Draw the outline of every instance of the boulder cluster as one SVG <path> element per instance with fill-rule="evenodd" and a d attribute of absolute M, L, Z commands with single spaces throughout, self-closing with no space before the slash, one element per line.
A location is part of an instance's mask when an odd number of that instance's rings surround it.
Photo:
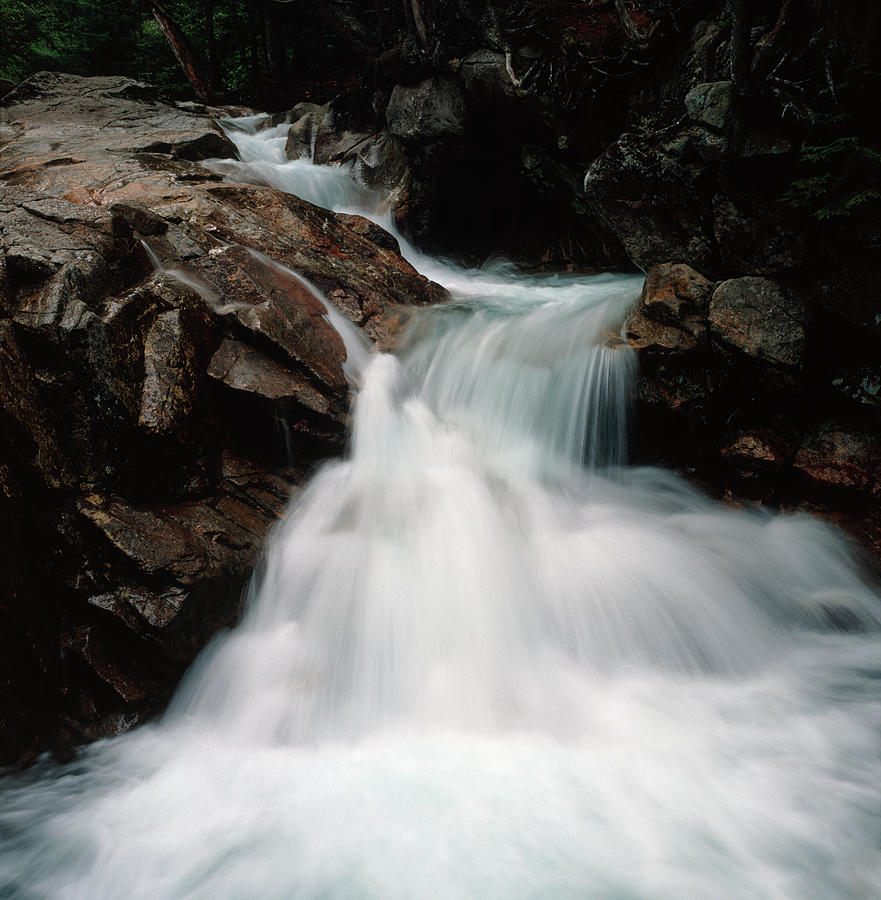
<path fill-rule="evenodd" d="M 392 349 L 414 306 L 443 301 L 444 290 L 418 274 L 399 254 L 396 238 L 359 216 L 337 215 L 263 185 L 229 183 L 201 162 L 236 154 L 214 120 L 230 110 L 163 101 L 153 87 L 127 79 L 40 73 L 0 100 L 0 765 L 126 729 L 161 710 L 186 666 L 215 630 L 233 623 L 264 538 L 311 466 L 345 447 L 349 398 L 343 342 L 324 316 L 330 302 L 380 348 Z M 287 156 L 350 165 L 358 180 L 389 195 L 396 227 L 422 245 L 478 262 L 498 252 L 531 269 L 642 269 L 647 281 L 624 330 L 641 359 L 633 459 L 673 466 L 725 499 L 820 512 L 847 527 L 876 564 L 881 555 L 881 307 L 878 302 L 877 152 L 865 143 L 866 110 L 845 95 L 877 69 L 868 18 L 878 14 L 861 0 L 831 20 L 824 0 L 749 7 L 751 28 L 737 32 L 719 3 L 536 3 L 490 5 L 458 26 L 442 4 L 430 34 L 382 53 L 357 88 L 323 105 L 302 102 L 271 120 L 287 126 Z M 845 213 L 866 224 L 865 233 L 820 222 Z M 843 138 L 817 130 L 824 115 L 853 129 Z M 820 176 L 810 165 L 830 159 Z"/>
<path fill-rule="evenodd" d="M 676 8 L 660 3 L 536 4 L 520 19 L 507 4 L 496 21 L 457 26 L 450 15 L 439 17 L 436 47 L 380 60 L 373 81 L 322 106 L 301 104 L 279 118 L 291 120 L 287 154 L 322 162 L 349 160 L 362 181 L 390 192 L 397 227 L 423 244 L 458 250 L 473 263 L 496 251 L 530 268 L 640 268 L 648 279 L 627 329 L 642 362 L 634 446 L 635 460 L 664 463 L 687 473 L 719 496 L 820 511 L 840 519 L 877 559 L 881 544 L 881 517 L 876 510 L 881 484 L 881 307 L 877 299 L 879 222 L 871 133 L 856 85 L 878 55 L 876 16 L 860 3 L 832 17 L 820 0 L 744 5 L 751 28 L 737 37 L 727 4 L 699 3 Z M 842 207 L 818 211 L 798 192 L 827 190 L 834 205 L 836 179 L 848 178 Z"/>

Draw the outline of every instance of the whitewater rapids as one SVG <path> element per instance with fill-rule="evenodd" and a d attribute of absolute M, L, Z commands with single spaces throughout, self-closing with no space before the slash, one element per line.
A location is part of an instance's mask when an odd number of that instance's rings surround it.
<path fill-rule="evenodd" d="M 415 265 L 451 288 L 454 303 L 422 313 L 399 356 L 350 354 L 357 393 L 349 452 L 318 471 L 271 538 L 239 627 L 215 640 L 194 664 L 162 721 L 87 748 L 74 764 L 41 763 L 0 783 L 0 896 L 67 900 L 126 898 L 584 898 L 825 900 L 879 896 L 881 602 L 837 532 L 813 518 L 723 509 L 667 471 L 626 467 L 626 445 L 636 359 L 618 334 L 641 285 L 633 276 L 523 276 L 503 266 L 470 272 L 404 248 Z M 355 185 L 344 170 L 283 160 L 284 129 L 259 129 L 260 119 L 229 125 L 243 159 L 215 164 L 230 177 L 266 182 L 335 209 L 362 210 L 388 224 L 381 201 Z"/>

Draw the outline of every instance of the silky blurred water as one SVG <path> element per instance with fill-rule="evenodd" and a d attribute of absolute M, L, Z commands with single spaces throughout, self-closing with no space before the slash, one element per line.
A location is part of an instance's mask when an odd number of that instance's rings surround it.
<path fill-rule="evenodd" d="M 405 248 L 413 263 L 450 287 L 454 302 L 420 314 L 398 357 L 351 350 L 349 378 L 358 389 L 349 452 L 317 473 L 270 538 L 242 623 L 199 656 L 162 721 L 90 747 L 72 764 L 41 763 L 0 783 L 0 896 L 70 898 L 727 898 L 866 898 L 881 895 L 879 860 L 881 661 L 878 594 L 862 577 L 842 536 L 814 518 L 723 509 L 665 470 L 626 467 L 626 446 L 636 360 L 618 334 L 642 283 L 631 276 L 524 276 L 503 265 L 466 271 Z M 284 161 L 282 129 L 260 131 L 256 119 L 234 133 L 244 161 L 216 164 L 232 177 L 268 182 L 334 208 L 361 208 L 385 222 L 382 200 L 351 184 L 344 170 Z"/>

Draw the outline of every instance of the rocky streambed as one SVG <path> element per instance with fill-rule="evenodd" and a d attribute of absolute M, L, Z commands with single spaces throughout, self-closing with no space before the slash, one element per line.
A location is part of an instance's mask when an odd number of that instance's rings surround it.
<path fill-rule="evenodd" d="M 347 352 L 316 297 L 298 281 L 248 251 L 254 247 L 309 279 L 379 346 L 390 347 L 413 306 L 441 301 L 446 293 L 403 261 L 390 234 L 357 216 L 339 216 L 265 186 L 226 184 L 198 161 L 236 153 L 213 119 L 223 111 L 163 103 L 152 88 L 129 80 L 41 74 L 4 97 L 0 111 L 0 471 L 3 589 L 0 604 L 0 762 L 11 762 L 48 747 L 57 749 L 125 729 L 163 706 L 183 670 L 214 631 L 235 621 L 241 596 L 266 534 L 313 462 L 343 449 L 350 392 L 341 367 Z"/>
<path fill-rule="evenodd" d="M 45 73 L 30 79 L 0 101 L 0 447 L 3 594 L 0 600 L 0 764 L 125 730 L 162 709 L 186 666 L 215 631 L 233 623 L 265 536 L 314 462 L 343 450 L 350 392 L 342 369 L 346 351 L 316 295 L 276 262 L 305 277 L 379 348 L 392 349 L 414 307 L 443 301 L 445 293 L 401 258 L 395 237 L 359 216 L 338 215 L 263 185 L 229 183 L 201 162 L 236 153 L 214 120 L 227 111 L 163 101 L 151 87 L 122 78 L 87 78 Z M 762 502 L 823 512 L 842 523 L 878 557 L 881 478 L 876 357 L 881 331 L 845 272 L 817 280 L 798 235 L 765 234 L 763 210 L 713 189 L 726 132 L 727 88 L 713 82 L 700 93 L 682 91 L 680 133 L 638 142 L 624 133 L 586 167 L 578 205 L 594 232 L 613 236 L 648 276 L 626 329 L 641 363 L 635 458 L 674 466 L 734 502 Z M 328 158 L 353 160 L 374 183 L 397 188 L 395 221 L 422 224 L 433 193 L 419 190 L 427 134 L 448 104 L 429 81 L 419 92 L 397 91 L 384 127 L 367 135 L 345 133 L 345 117 L 323 108 L 297 108 L 288 115 L 292 156 L 309 143 Z M 743 159 L 772 166 L 782 144 L 767 142 Z"/>

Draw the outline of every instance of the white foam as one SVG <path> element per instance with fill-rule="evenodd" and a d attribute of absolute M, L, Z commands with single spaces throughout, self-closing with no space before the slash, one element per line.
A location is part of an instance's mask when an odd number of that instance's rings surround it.
<path fill-rule="evenodd" d="M 634 358 L 613 338 L 640 285 L 627 277 L 524 278 L 504 268 L 467 272 L 436 263 L 458 301 L 422 316 L 400 359 L 380 354 L 361 360 L 351 453 L 319 471 L 272 536 L 242 624 L 213 644 L 193 666 L 162 723 L 92 747 L 72 766 L 44 764 L 25 776 L 7 778 L 0 794 L 0 894 L 55 898 L 580 898 L 855 899 L 881 895 L 879 864 L 879 601 L 837 531 L 809 517 L 731 511 L 708 500 L 670 472 L 623 467 Z M 850 620 L 854 633 L 836 633 L 835 621 Z"/>

